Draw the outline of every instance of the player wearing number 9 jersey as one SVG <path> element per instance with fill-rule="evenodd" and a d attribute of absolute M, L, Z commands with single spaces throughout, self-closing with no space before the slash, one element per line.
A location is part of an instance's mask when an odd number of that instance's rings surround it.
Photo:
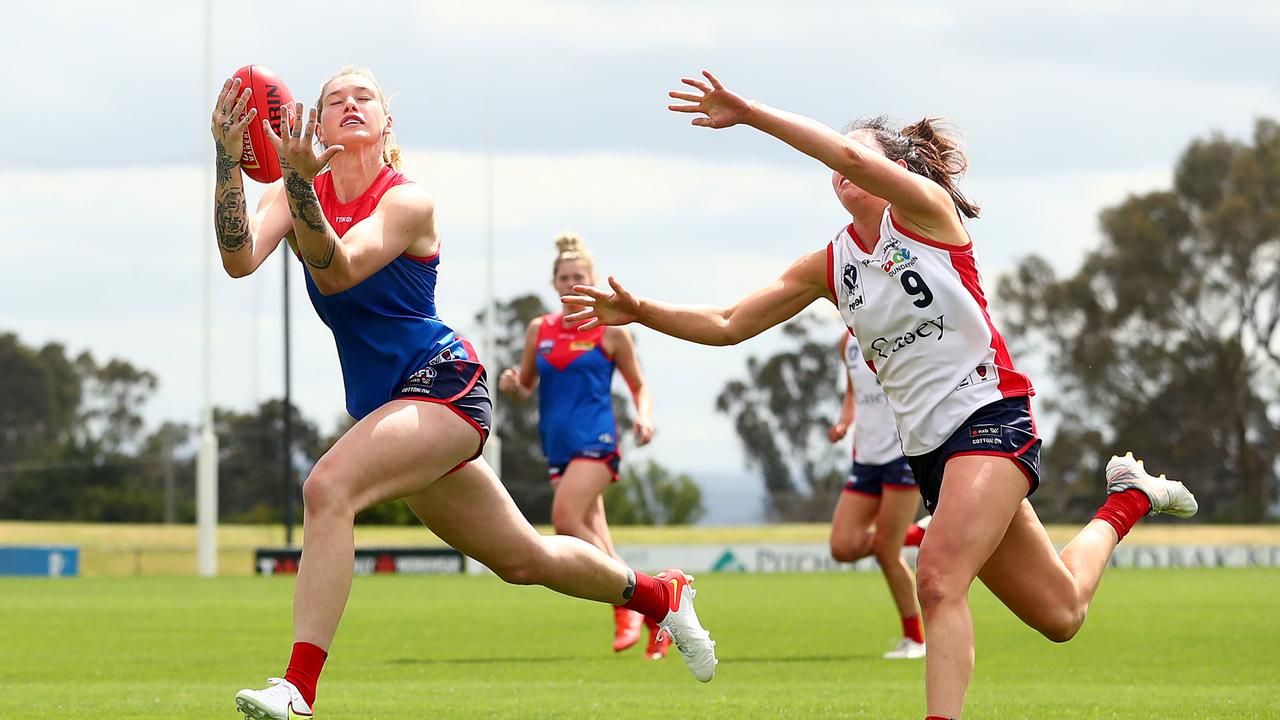
<path fill-rule="evenodd" d="M 1115 545 L 1144 514 L 1162 512 L 1184 517 L 1195 514 L 1196 501 L 1181 483 L 1149 476 L 1131 454 L 1111 459 L 1106 469 L 1109 497 L 1095 517 L 1059 554 L 1026 498 L 1038 486 L 1038 440 L 1029 407 L 1031 383 L 1016 370 L 988 314 L 970 238 L 961 217 L 977 217 L 978 209 L 955 186 L 968 161 L 945 125 L 929 118 L 900 129 L 880 119 L 856 123 L 840 134 L 811 119 L 749 101 L 724 88 L 709 72 L 704 79 L 684 79 L 696 92 L 673 92 L 673 111 L 697 114 L 692 124 L 717 129 L 745 123 L 825 163 L 832 171 L 833 190 L 853 220 L 827 247 L 799 258 L 778 280 L 730 307 L 678 306 L 637 298 L 611 278 L 609 291 L 583 286 L 565 302 L 584 308 L 568 319 L 585 319 L 584 328 L 638 322 L 665 333 L 696 342 L 719 345 L 738 343 L 788 319 L 819 297 L 835 303 L 879 377 L 899 425 L 907 457 L 933 519 L 918 556 L 917 591 L 929 639 L 926 663 L 926 701 L 930 718 L 960 718 L 973 666 L 974 640 L 967 599 L 970 584 L 977 577 L 1023 621 L 1054 641 L 1067 641 L 1079 630 Z"/>

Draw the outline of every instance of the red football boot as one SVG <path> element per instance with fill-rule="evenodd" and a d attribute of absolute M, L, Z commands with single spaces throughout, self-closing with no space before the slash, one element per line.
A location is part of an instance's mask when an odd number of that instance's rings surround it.
<path fill-rule="evenodd" d="M 635 645 L 641 637 L 641 626 L 644 619 L 640 613 L 620 607 L 614 607 L 615 631 L 613 647 L 615 652 L 621 652 Z"/>
<path fill-rule="evenodd" d="M 646 647 L 645 654 L 648 659 L 658 660 L 666 657 L 671 641 L 670 635 L 662 632 L 658 624 L 646 618 L 645 625 L 650 634 L 648 642 Z"/>

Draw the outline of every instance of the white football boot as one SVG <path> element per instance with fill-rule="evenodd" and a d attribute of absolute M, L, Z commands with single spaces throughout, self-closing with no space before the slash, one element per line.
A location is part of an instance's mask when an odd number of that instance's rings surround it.
<path fill-rule="evenodd" d="M 882 657 L 886 659 L 916 659 L 926 657 L 926 645 L 923 643 L 918 643 L 910 638 L 904 637 L 900 639 L 896 648 L 883 654 Z"/>
<path fill-rule="evenodd" d="M 715 643 L 700 623 L 693 606 L 695 592 L 691 586 L 693 579 L 678 569 L 667 569 L 653 577 L 671 587 L 670 602 L 667 615 L 658 623 L 660 630 L 671 638 L 695 678 L 701 682 L 708 682 L 713 678 L 718 661 L 715 654 Z"/>
<path fill-rule="evenodd" d="M 261 690 L 244 689 L 237 693 L 235 700 L 237 708 L 245 717 L 255 720 L 290 720 L 290 712 L 301 717 L 311 717 L 313 712 L 294 685 L 283 678 L 268 678 L 271 687 Z"/>
<path fill-rule="evenodd" d="M 1166 514 L 1181 518 L 1191 518 L 1198 510 L 1198 504 L 1193 494 L 1180 482 L 1168 480 L 1164 474 L 1154 477 L 1145 472 L 1142 460 L 1136 460 L 1130 451 L 1124 457 L 1112 456 L 1106 467 L 1106 476 L 1108 484 L 1108 493 L 1115 493 L 1130 489 L 1138 489 L 1148 497 L 1151 507 L 1149 515 Z"/>

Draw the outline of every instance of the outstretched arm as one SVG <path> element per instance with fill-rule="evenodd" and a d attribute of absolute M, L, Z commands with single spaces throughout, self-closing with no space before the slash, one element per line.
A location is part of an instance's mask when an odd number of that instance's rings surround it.
<path fill-rule="evenodd" d="M 793 317 L 819 297 L 831 297 L 827 277 L 827 253 L 823 250 L 801 257 L 774 282 L 729 307 L 674 305 L 634 296 L 611 276 L 609 281 L 612 291 L 586 286 L 575 286 L 576 295 L 562 297 L 564 304 L 583 308 L 565 318 L 569 322 L 583 322 L 579 329 L 588 329 L 601 325 L 621 325 L 637 322 L 667 335 L 703 344 L 720 346 L 737 344 Z"/>
<path fill-rule="evenodd" d="M 816 159 L 869 193 L 888 201 L 895 209 L 895 213 L 923 230 L 958 230 L 960 238 L 965 238 L 956 217 L 955 205 L 947 191 L 936 183 L 905 168 L 903 164 L 890 160 L 881 153 L 810 118 L 746 99 L 727 89 L 709 72 L 703 71 L 706 81 L 686 77 L 681 81 L 700 92 L 696 93 L 677 91 L 669 93 L 672 98 L 692 104 L 668 105 L 671 111 L 697 114 L 691 124 L 716 129 L 745 124 L 769 134 Z"/>
<path fill-rule="evenodd" d="M 290 227 L 287 207 L 282 200 L 277 202 L 279 184 L 273 185 L 263 197 L 258 210 L 252 217 L 248 215 L 240 163 L 243 151 L 243 137 L 246 126 L 256 117 L 256 108 L 244 112 L 252 90 L 246 87 L 241 93 L 241 80 L 235 79 L 226 81 L 214 109 L 211 128 L 215 141 L 214 226 L 224 270 L 232 277 L 241 277 L 252 274 L 275 249 Z"/>

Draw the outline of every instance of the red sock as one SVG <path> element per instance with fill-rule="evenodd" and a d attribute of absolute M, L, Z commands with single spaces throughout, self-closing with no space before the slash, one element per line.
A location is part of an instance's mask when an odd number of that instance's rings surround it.
<path fill-rule="evenodd" d="M 665 618 L 669 610 L 669 596 L 670 590 L 666 584 L 652 577 L 639 572 L 635 572 L 636 585 L 631 598 L 622 607 L 638 612 L 657 623 Z"/>
<path fill-rule="evenodd" d="M 936 716 L 932 715 L 926 717 L 925 720 L 954 720 L 954 719 L 941 716 Z"/>
<path fill-rule="evenodd" d="M 924 643 L 924 637 L 921 622 L 918 614 L 902 618 L 903 632 L 904 636 L 918 643 Z"/>
<path fill-rule="evenodd" d="M 1135 487 L 1110 495 L 1104 504 L 1095 514 L 1094 519 L 1101 519 L 1111 524 L 1118 534 L 1119 539 L 1123 539 L 1136 523 L 1150 511 L 1150 502 L 1147 496 Z"/>
<path fill-rule="evenodd" d="M 314 644 L 303 642 L 294 643 L 285 679 L 296 687 L 308 705 L 314 707 L 316 687 L 323 665 L 327 657 L 327 652 Z"/>
<path fill-rule="evenodd" d="M 924 537 L 925 530 L 917 524 L 913 523 L 908 529 L 905 537 L 904 546 L 919 547 Z"/>

